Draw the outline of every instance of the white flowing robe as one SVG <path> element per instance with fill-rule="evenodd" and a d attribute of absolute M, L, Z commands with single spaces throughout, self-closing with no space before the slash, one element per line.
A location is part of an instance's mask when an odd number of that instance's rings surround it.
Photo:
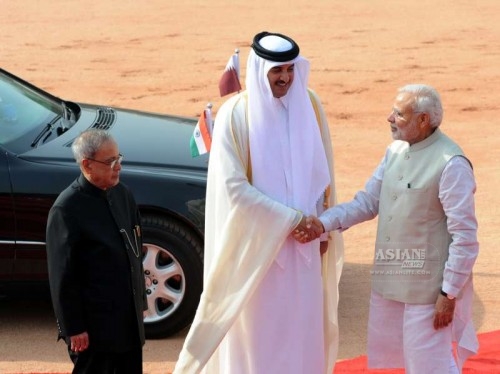
<path fill-rule="evenodd" d="M 214 140 L 210 158 L 206 205 L 205 263 L 205 286 L 196 315 L 173 373 L 191 374 L 203 371 L 210 374 L 239 373 L 285 372 L 289 374 L 308 372 L 331 373 L 337 356 L 338 348 L 338 325 L 337 320 L 338 284 L 343 263 L 343 246 L 341 234 L 335 233 L 330 240 L 328 253 L 319 258 L 319 239 L 308 244 L 308 252 L 294 251 L 290 233 L 298 222 L 296 210 L 267 196 L 254 187 L 250 180 L 248 130 L 246 123 L 246 95 L 242 93 L 228 100 L 219 111 L 214 129 Z M 325 115 L 320 105 L 316 104 L 317 115 L 321 120 L 320 129 L 330 171 L 331 189 L 329 204 L 333 205 L 335 197 L 332 150 L 330 137 Z"/>

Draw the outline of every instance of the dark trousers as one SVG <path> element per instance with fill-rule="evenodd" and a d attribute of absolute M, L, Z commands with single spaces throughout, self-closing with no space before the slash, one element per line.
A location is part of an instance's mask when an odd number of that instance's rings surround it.
<path fill-rule="evenodd" d="M 130 351 L 118 353 L 112 352 L 105 352 L 95 351 L 90 348 L 82 352 L 75 353 L 68 348 L 70 357 L 74 364 L 73 374 L 143 374 L 142 363 L 142 347 L 139 347 Z"/>

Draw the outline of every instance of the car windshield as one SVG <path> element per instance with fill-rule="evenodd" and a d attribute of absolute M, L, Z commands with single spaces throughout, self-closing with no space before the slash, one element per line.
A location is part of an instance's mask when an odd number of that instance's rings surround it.
<path fill-rule="evenodd" d="M 35 134 L 57 117 L 61 117 L 64 110 L 62 104 L 22 83 L 5 74 L 0 71 L 0 145 L 7 145 L 18 140 L 26 134 Z"/>

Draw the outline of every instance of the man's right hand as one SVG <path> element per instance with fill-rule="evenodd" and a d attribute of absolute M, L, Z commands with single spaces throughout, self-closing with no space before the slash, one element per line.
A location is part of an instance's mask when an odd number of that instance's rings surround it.
<path fill-rule="evenodd" d="M 306 243 L 313 240 L 318 238 L 324 231 L 324 228 L 320 220 L 314 215 L 311 215 L 306 217 L 302 217 L 301 222 L 297 225 L 292 234 L 296 240 L 302 243 Z"/>
<path fill-rule="evenodd" d="M 89 345 L 89 337 L 87 332 L 83 332 L 83 333 L 76 335 L 70 337 L 70 349 L 75 352 L 81 352 L 87 349 Z"/>

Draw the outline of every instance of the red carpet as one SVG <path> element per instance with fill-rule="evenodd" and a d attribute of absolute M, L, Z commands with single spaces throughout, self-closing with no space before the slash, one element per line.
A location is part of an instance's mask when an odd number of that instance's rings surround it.
<path fill-rule="evenodd" d="M 478 335 L 480 345 L 478 354 L 468 359 L 464 366 L 463 374 L 500 374 L 500 330 L 481 334 Z M 382 370 L 367 370 L 367 356 L 361 356 L 356 358 L 338 362 L 335 367 L 334 374 L 360 374 L 365 373 L 404 374 L 404 369 Z"/>
<path fill-rule="evenodd" d="M 465 364 L 463 374 L 500 374 L 500 330 L 497 331 L 480 334 L 478 336 L 480 346 L 478 354 L 468 359 Z M 370 373 L 374 374 L 378 373 L 382 374 L 404 374 L 404 369 L 382 370 L 367 370 L 367 359 L 365 355 L 359 357 L 338 362 L 335 367 L 334 374 L 361 374 Z M 68 373 L 51 373 L 54 374 L 70 374 Z M 40 373 L 28 373 L 31 374 L 42 374 Z M 11 373 L 14 374 L 21 374 L 19 373 Z"/>

